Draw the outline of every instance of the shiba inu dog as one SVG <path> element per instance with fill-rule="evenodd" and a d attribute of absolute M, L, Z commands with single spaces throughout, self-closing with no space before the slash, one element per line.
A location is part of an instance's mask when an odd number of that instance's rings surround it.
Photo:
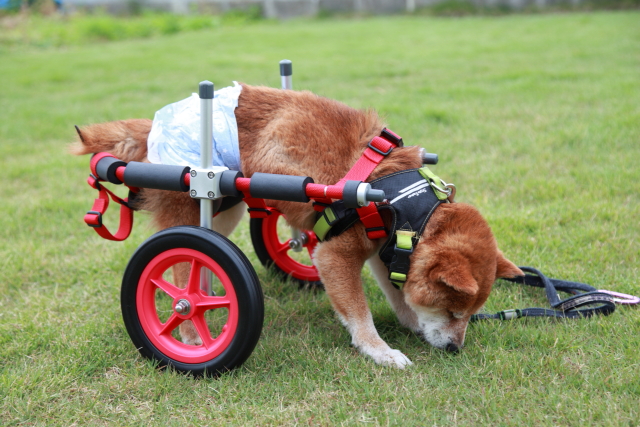
<path fill-rule="evenodd" d="M 478 311 L 487 299 L 495 279 L 522 276 L 523 272 L 503 256 L 486 221 L 474 207 L 460 203 L 441 203 L 433 212 L 416 242 L 410 257 L 410 268 L 402 288 L 397 288 L 389 279 L 389 270 L 377 254 L 386 239 L 370 240 L 363 224 L 359 222 L 338 235 L 317 245 L 313 260 L 335 311 L 351 335 L 353 345 L 379 364 L 403 368 L 413 363 L 400 351 L 392 348 L 378 335 L 363 291 L 361 271 L 367 260 L 378 283 L 402 324 L 435 347 L 454 352 L 462 348 L 470 316 Z M 317 182 L 332 184 L 338 182 L 358 160 L 372 139 L 382 133 L 383 125 L 375 112 L 354 110 L 344 104 L 309 93 L 243 85 L 235 111 L 242 171 L 247 178 L 257 172 L 309 176 Z M 76 155 L 106 151 L 125 161 L 147 161 L 147 138 L 153 122 L 147 119 L 134 119 L 88 126 L 79 130 L 80 141 L 73 150 Z M 185 193 L 145 189 L 140 192 L 139 208 L 150 211 L 158 228 L 199 224 L 199 206 Z M 405 146 L 393 149 L 370 174 L 368 182 L 396 172 L 422 167 L 421 148 Z M 306 230 L 313 229 L 318 214 L 310 204 L 270 200 L 266 203 L 282 212 L 292 226 Z M 243 215 L 246 206 L 241 203 L 219 214 L 214 220 L 214 229 L 225 235 L 231 233 Z M 194 328 L 185 322 L 180 329 L 183 342 L 197 345 L 199 338 Z M 187 272 L 174 270 L 175 280 L 186 282 Z M 381 211 L 381 216 L 388 227 L 392 220 L 388 212 Z"/>

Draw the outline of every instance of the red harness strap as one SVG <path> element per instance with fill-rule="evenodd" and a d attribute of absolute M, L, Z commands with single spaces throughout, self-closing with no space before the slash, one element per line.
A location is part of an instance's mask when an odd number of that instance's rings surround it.
<path fill-rule="evenodd" d="M 353 180 L 364 181 L 372 172 L 377 166 L 396 146 L 394 143 L 390 142 L 382 137 L 376 135 L 372 140 L 361 156 L 348 172 L 336 185 L 343 185 L 348 180 Z"/>
<path fill-rule="evenodd" d="M 128 198 L 122 199 L 117 196 L 112 192 L 99 184 L 98 179 L 91 175 L 87 181 L 91 187 L 99 190 L 99 196 L 95 200 L 91 210 L 84 216 L 84 220 L 87 225 L 94 228 L 99 235 L 105 239 L 116 241 L 123 241 L 130 235 L 133 224 L 133 211 L 128 205 Z M 120 204 L 120 224 L 117 232 L 113 235 L 102 223 L 102 217 L 109 205 L 109 196 L 115 202 Z"/>
<path fill-rule="evenodd" d="M 379 164 L 394 148 L 403 146 L 402 138 L 388 129 L 384 128 L 379 136 L 374 137 L 358 160 L 345 176 L 335 185 L 344 186 L 347 180 L 355 180 L 364 182 Z M 378 212 L 377 206 L 373 203 L 369 203 L 369 205 L 356 210 L 367 231 L 367 237 L 372 240 L 388 237 L 384 226 L 384 222 Z"/>

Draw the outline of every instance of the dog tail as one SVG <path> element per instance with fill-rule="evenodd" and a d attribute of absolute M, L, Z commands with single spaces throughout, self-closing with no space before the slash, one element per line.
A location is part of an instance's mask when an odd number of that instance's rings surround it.
<path fill-rule="evenodd" d="M 152 120 L 148 119 L 132 119 L 128 120 L 110 122 L 90 125 L 80 128 L 76 125 L 76 130 L 80 139 L 70 147 L 71 154 L 80 155 L 102 152 L 108 152 L 112 154 L 116 157 L 126 162 L 135 161 L 143 161 L 147 155 L 147 139 L 151 129 Z"/>

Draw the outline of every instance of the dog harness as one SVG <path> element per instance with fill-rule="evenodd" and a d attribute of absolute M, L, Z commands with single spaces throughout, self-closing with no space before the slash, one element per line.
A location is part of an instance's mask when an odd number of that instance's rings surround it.
<path fill-rule="evenodd" d="M 440 204 L 447 201 L 452 192 L 451 186 L 445 183 L 426 167 L 396 172 L 369 182 L 372 188 L 384 190 L 387 200 L 379 205 L 371 203 L 365 208 L 347 208 L 342 200 L 334 202 L 324 208 L 313 229 L 319 240 L 326 241 L 350 228 L 359 220 L 363 221 L 369 239 L 388 237 L 379 252 L 379 256 L 389 270 L 389 280 L 398 288 L 406 281 L 410 263 L 410 257 L 431 215 Z M 392 216 L 392 222 L 388 234 L 380 216 L 381 210 L 388 210 Z M 373 169 L 364 176 L 360 175 L 352 179 L 365 180 Z M 385 137 L 386 128 L 381 136 Z M 392 148 L 383 155 L 388 155 Z M 355 176 L 350 171 L 347 175 Z"/>

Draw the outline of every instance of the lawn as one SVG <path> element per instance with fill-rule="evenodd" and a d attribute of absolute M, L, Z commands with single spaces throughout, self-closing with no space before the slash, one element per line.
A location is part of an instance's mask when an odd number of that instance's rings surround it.
<path fill-rule="evenodd" d="M 405 17 L 246 23 L 149 38 L 57 47 L 11 46 L 0 49 L 0 343 L 0 425 L 355 425 L 638 425 L 640 418 L 640 314 L 637 307 L 620 307 L 611 316 L 571 321 L 528 319 L 471 324 L 464 350 L 456 356 L 431 348 L 399 325 L 367 270 L 364 274 L 375 324 L 386 341 L 406 354 L 416 364 L 404 371 L 381 367 L 356 353 L 323 292 L 302 291 L 264 271 L 253 252 L 246 219 L 231 237 L 253 263 L 264 288 L 266 313 L 262 336 L 253 354 L 241 368 L 220 377 L 198 380 L 156 367 L 138 355 L 127 334 L 120 314 L 119 291 L 122 274 L 134 249 L 153 233 L 148 216 L 138 213 L 132 235 L 124 244 L 104 241 L 81 221 L 96 195 L 85 183 L 89 159 L 67 155 L 66 147 L 74 138 L 74 125 L 137 117 L 152 118 L 155 111 L 196 91 L 198 81 L 209 79 L 221 88 L 234 81 L 279 86 L 278 61 L 286 57 L 294 62 L 294 88 L 310 90 L 358 108 L 376 108 L 407 144 L 418 144 L 441 156 L 435 173 L 458 186 L 457 200 L 475 205 L 487 218 L 505 255 L 520 265 L 533 265 L 551 276 L 585 282 L 602 289 L 639 294 L 640 245 L 640 12 L 465 17 L 461 19 Z M 487 312 L 546 304 L 542 290 L 498 282 L 486 305 Z"/>

